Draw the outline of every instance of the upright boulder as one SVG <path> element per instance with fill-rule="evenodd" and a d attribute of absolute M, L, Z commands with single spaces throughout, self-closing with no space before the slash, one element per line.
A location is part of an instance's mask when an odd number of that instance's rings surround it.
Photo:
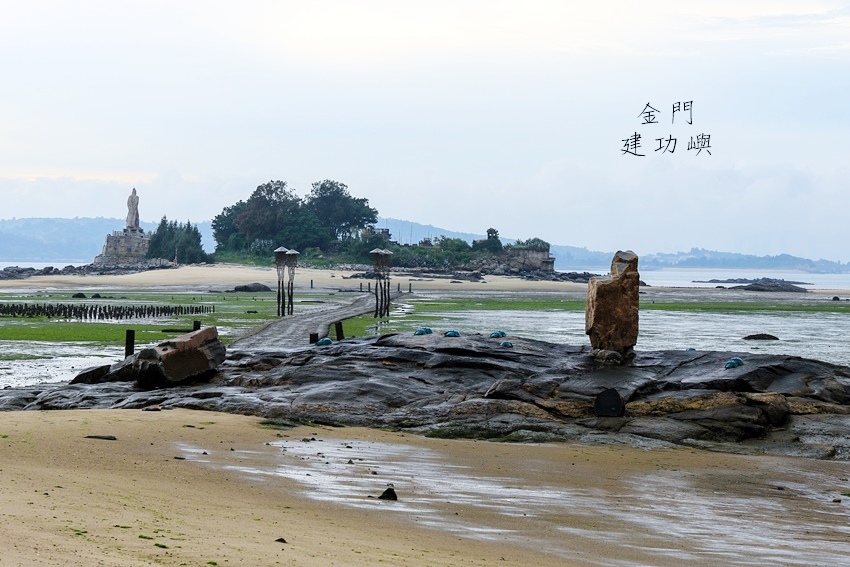
<path fill-rule="evenodd" d="M 589 335 L 592 348 L 598 351 L 613 351 L 625 357 L 631 357 L 638 338 L 639 300 L 639 290 L 640 278 L 638 270 L 638 256 L 632 251 L 618 251 L 613 257 L 610 275 L 591 278 L 588 285 L 586 313 L 586 334 Z"/>

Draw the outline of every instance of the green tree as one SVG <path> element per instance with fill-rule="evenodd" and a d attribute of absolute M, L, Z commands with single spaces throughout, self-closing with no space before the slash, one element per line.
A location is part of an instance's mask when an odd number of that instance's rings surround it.
<path fill-rule="evenodd" d="M 147 257 L 174 260 L 180 263 L 196 263 L 209 261 L 209 257 L 203 250 L 201 242 L 201 234 L 197 227 L 188 222 L 185 224 L 169 221 L 164 215 L 157 228 L 151 236 L 148 249 Z"/>
<path fill-rule="evenodd" d="M 150 236 L 147 255 L 148 258 L 157 258 L 170 260 L 174 258 L 174 247 L 176 226 L 174 222 L 170 223 L 164 215 L 159 224 L 155 230 Z"/>
<path fill-rule="evenodd" d="M 489 227 L 486 232 L 487 234 L 487 238 L 483 240 L 479 240 L 473 241 L 472 246 L 473 251 L 496 255 L 501 254 L 503 247 L 499 238 L 498 230 Z"/>
<path fill-rule="evenodd" d="M 361 230 L 377 222 L 377 210 L 369 206 L 368 199 L 351 197 L 346 184 L 331 180 L 324 180 L 312 184 L 312 189 L 306 200 L 306 204 L 314 213 L 321 227 L 328 232 L 329 238 L 333 240 L 345 240 L 351 238 L 356 231 Z"/>
<path fill-rule="evenodd" d="M 292 220 L 290 216 L 297 212 L 302 206 L 302 200 L 287 187 L 286 182 L 273 180 L 257 187 L 248 200 L 243 210 L 237 215 L 234 223 L 240 233 L 249 245 L 255 241 L 268 239 L 277 240 L 280 232 L 288 222 Z"/>
<path fill-rule="evenodd" d="M 216 251 L 238 251 L 243 250 L 248 246 L 244 236 L 239 231 L 236 221 L 239 216 L 247 207 L 247 203 L 241 200 L 231 206 L 225 207 L 221 213 L 213 218 L 212 222 L 213 234 L 216 244 Z"/>
<path fill-rule="evenodd" d="M 514 248 L 541 251 L 549 252 L 551 244 L 539 238 L 533 237 L 535 238 L 530 238 L 524 241 L 519 239 L 512 245 Z"/>
<path fill-rule="evenodd" d="M 216 241 L 216 250 L 222 252 L 247 252 L 261 257 L 270 256 L 272 251 L 279 246 L 301 250 L 312 247 L 325 248 L 331 238 L 326 230 L 322 227 L 314 211 L 288 187 L 285 181 L 273 180 L 257 187 L 246 201 L 239 201 L 234 205 L 226 208 L 213 219 L 213 228 Z"/>
<path fill-rule="evenodd" d="M 469 243 L 463 239 L 441 236 L 436 239 L 435 245 L 447 252 L 464 254 L 471 251 L 471 247 Z"/>

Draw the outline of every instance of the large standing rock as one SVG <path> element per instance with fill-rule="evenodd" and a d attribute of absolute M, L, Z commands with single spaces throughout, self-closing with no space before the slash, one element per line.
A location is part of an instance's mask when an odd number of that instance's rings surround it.
<path fill-rule="evenodd" d="M 625 356 L 631 356 L 638 337 L 639 295 L 639 287 L 638 256 L 632 251 L 617 251 L 612 261 L 611 271 L 609 275 L 591 278 L 588 285 L 586 315 L 586 333 L 590 338 L 591 345 L 595 350 L 613 351 Z"/>
<path fill-rule="evenodd" d="M 211 373 L 226 359 L 226 349 L 219 339 L 216 327 L 212 326 L 179 336 L 159 344 L 155 347 L 141 350 L 136 356 L 133 365 L 137 372 L 137 383 L 143 387 L 167 386 L 202 377 Z"/>

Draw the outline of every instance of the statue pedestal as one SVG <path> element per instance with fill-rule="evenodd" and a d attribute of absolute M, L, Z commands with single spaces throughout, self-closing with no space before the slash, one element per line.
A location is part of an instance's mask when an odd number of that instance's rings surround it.
<path fill-rule="evenodd" d="M 149 247 L 150 235 L 145 233 L 142 228 L 126 228 L 121 231 L 115 231 L 106 237 L 105 243 L 101 254 L 94 259 L 94 264 L 110 265 L 127 264 L 137 264 L 146 262 L 146 255 Z"/>

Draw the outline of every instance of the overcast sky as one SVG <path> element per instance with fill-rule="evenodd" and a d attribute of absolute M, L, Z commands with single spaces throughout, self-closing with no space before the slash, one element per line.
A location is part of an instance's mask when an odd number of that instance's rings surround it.
<path fill-rule="evenodd" d="M 313 182 L 328 178 L 346 183 L 354 196 L 367 198 L 380 214 L 472 233 L 496 227 L 503 236 L 544 240 L 598 250 L 632 249 L 639 254 L 704 248 L 758 254 L 790 254 L 850 262 L 847 236 L 850 225 L 850 3 L 827 1 L 493 1 L 136 1 L 0 1 L 0 217 L 125 217 L 127 195 L 137 187 L 142 220 L 208 220 L 270 179 L 283 179 L 303 197 Z M 641 135 L 637 156 L 622 152 L 628 138 Z M 643 115 L 647 103 L 658 112 Z"/>

